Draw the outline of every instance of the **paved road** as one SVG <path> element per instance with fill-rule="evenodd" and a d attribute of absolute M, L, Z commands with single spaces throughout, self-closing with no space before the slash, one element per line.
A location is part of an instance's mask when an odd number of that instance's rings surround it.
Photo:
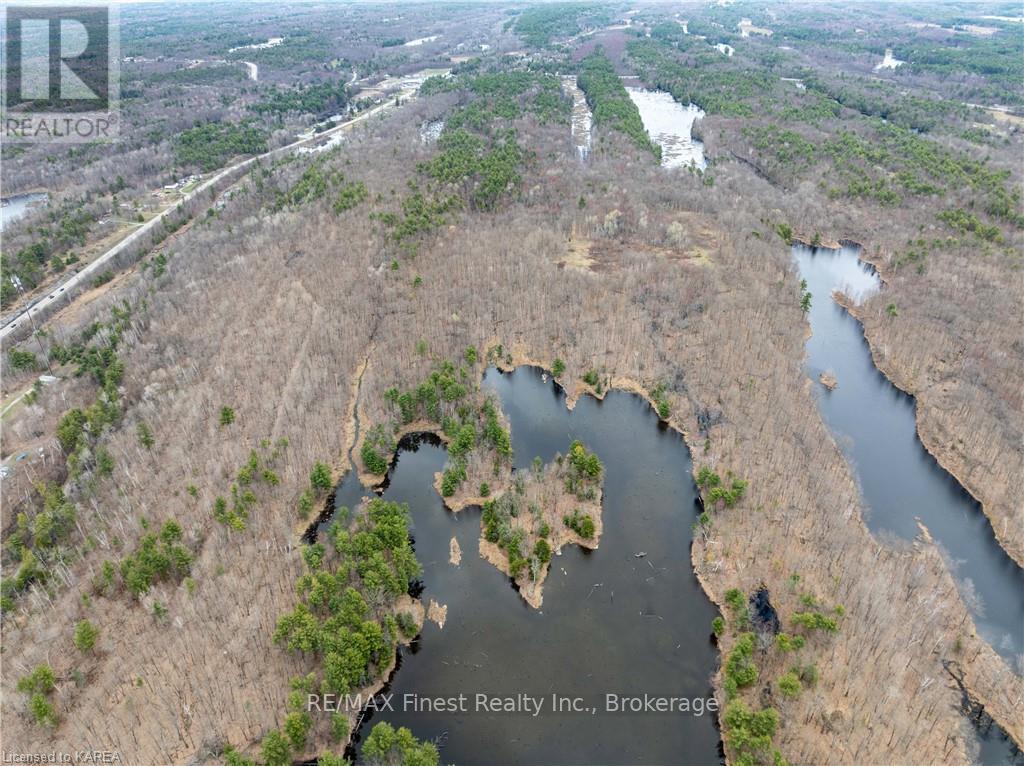
<path fill-rule="evenodd" d="M 380 112 L 394 108 L 394 97 L 350 120 L 310 137 L 303 138 L 284 146 L 226 167 L 205 180 L 162 212 L 141 226 L 65 282 L 55 285 L 52 291 L 23 310 L 0 329 L 0 340 L 4 340 L 31 318 L 43 320 L 50 310 L 55 309 L 57 304 L 76 288 L 95 278 L 109 262 L 149 234 L 169 216 L 190 201 L 212 188 L 226 177 L 239 171 L 247 171 L 250 166 L 261 160 L 270 159 L 302 147 L 315 145 Z M 397 95 L 403 99 L 408 99 L 416 93 L 404 90 Z"/>

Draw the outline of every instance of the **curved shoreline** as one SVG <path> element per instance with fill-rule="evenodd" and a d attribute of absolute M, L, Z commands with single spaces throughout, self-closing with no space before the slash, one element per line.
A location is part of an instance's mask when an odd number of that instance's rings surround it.
<path fill-rule="evenodd" d="M 1024 679 L 994 649 L 978 632 L 971 613 L 959 592 L 946 558 L 924 524 L 917 520 L 919 532 L 912 543 L 929 556 L 937 556 L 944 574 L 953 582 L 959 605 L 965 610 L 963 625 L 969 625 L 973 654 L 972 659 L 961 664 L 962 672 L 957 681 L 961 689 L 975 703 L 982 706 L 994 722 L 1019 750 L 1024 751 L 1024 722 L 1017 713 L 1017 708 L 1024 697 Z M 915 435 L 924 449 L 940 468 L 956 481 L 960 487 L 982 512 L 1000 549 L 1019 565 L 1004 545 L 996 532 L 993 520 L 984 510 L 984 505 L 967 487 L 954 472 L 948 469 L 922 438 L 917 395 L 897 383 L 878 362 L 875 348 L 871 345 L 862 320 L 858 313 L 859 306 L 845 293 L 835 289 L 830 297 L 860 326 L 862 339 L 869 351 L 873 365 L 878 374 L 903 395 L 911 399 L 914 407 Z M 886 283 L 874 262 L 860 257 L 864 250 L 860 244 L 849 240 L 841 240 L 842 246 L 859 248 L 858 260 L 875 271 L 884 287 Z M 999 677 L 1001 668 L 1009 669 L 1010 675 L 1009 687 L 999 688 L 999 682 L 992 679 Z M 857 514 L 860 525 L 870 537 L 874 538 L 862 514 Z M 972 725 L 977 725 L 977 721 L 971 717 Z M 840 248 L 820 248 L 834 251 Z M 836 438 L 829 432 L 834 444 Z"/>
<path fill-rule="evenodd" d="M 876 369 L 897 389 L 912 398 L 914 406 L 915 432 L 920 443 L 942 469 L 951 476 L 968 495 L 977 503 L 979 508 L 988 521 L 994 537 L 999 545 L 1018 566 L 1024 568 L 1024 540 L 1014 539 L 999 529 L 998 521 L 1006 521 L 993 514 L 991 505 L 986 503 L 971 482 L 962 476 L 963 472 L 952 466 L 952 462 L 945 450 L 938 448 L 933 440 L 935 436 L 923 425 L 931 419 L 923 415 L 920 397 L 906 379 L 895 368 L 896 360 L 879 356 L 878 343 L 873 343 L 865 323 L 864 309 L 840 293 L 840 297 L 832 296 L 858 323 Z M 883 286 L 888 283 L 878 258 L 866 257 L 867 250 L 859 243 L 852 240 L 840 239 L 841 246 L 860 248 L 858 259 L 875 270 Z"/>
<path fill-rule="evenodd" d="M 644 386 L 638 381 L 625 377 L 611 377 L 609 385 L 600 395 L 581 381 L 571 393 L 551 372 L 546 365 L 521 354 L 514 354 L 512 364 L 506 364 L 504 360 L 482 364 L 484 371 L 490 365 L 505 375 L 525 366 L 540 371 L 558 386 L 564 398 L 566 409 L 572 411 L 581 396 L 589 395 L 600 401 L 613 389 L 640 398 L 649 406 L 662 428 L 668 428 L 678 434 L 693 463 L 694 449 L 687 438 L 687 434 L 674 418 L 664 419 L 659 416 L 656 404 Z M 403 439 L 420 434 L 428 435 L 447 447 L 448 439 L 437 424 L 419 420 L 403 426 L 395 435 L 396 445 L 384 476 L 369 473 L 362 464 L 358 450 L 362 434 L 350 442 L 351 467 L 361 487 L 380 495 L 387 486 L 403 450 Z M 504 480 L 488 498 L 467 496 L 456 499 L 442 497 L 439 487 L 440 474 L 435 474 L 433 488 L 449 513 L 457 513 L 493 498 L 510 489 Z M 508 577 L 505 552 L 486 541 L 481 524 L 479 539 L 479 556 Z M 690 573 L 697 581 L 705 597 L 721 613 L 726 605 L 716 597 L 695 564 L 696 549 L 696 537 L 691 534 L 689 547 L 690 555 Z M 588 550 L 597 550 L 603 529 L 603 520 L 599 514 L 595 519 L 597 527 L 594 539 L 586 540 L 571 532 L 556 550 L 572 544 Z M 517 582 L 513 582 L 520 596 L 531 608 L 540 609 L 543 600 L 541 578 L 531 593 L 522 590 Z M 400 660 L 390 670 L 386 679 L 381 679 L 374 685 L 378 691 L 387 692 L 401 666 Z M 709 669 L 709 679 L 713 679 L 714 692 L 718 692 L 722 654 L 716 643 L 717 666 Z M 351 729 L 345 752 L 353 754 L 363 723 Z M 712 719 L 719 736 L 718 750 L 724 754 L 719 706 Z M 309 530 L 314 530 L 334 513 L 331 507 L 329 513 L 314 521 Z M 701 496 L 692 469 L 690 475 L 696 497 Z M 419 596 L 414 599 L 427 612 Z M 552 566 L 549 562 L 544 573 L 549 573 Z M 347 477 L 347 472 L 342 474 L 338 484 Z M 598 506 L 604 504 L 602 491 Z M 511 472 L 502 479 L 511 478 Z"/>
<path fill-rule="evenodd" d="M 1008 536 L 1007 532 L 1001 531 L 997 522 L 1006 520 L 992 514 L 992 507 L 979 497 L 977 490 L 961 471 L 951 465 L 952 461 L 945 450 L 937 447 L 934 442 L 935 437 L 927 428 L 929 417 L 921 417 L 920 397 L 897 371 L 894 366 L 897 361 L 880 357 L 877 344 L 872 343 L 865 324 L 863 309 L 846 300 L 836 300 L 859 324 L 876 369 L 896 388 L 914 400 L 916 434 L 923 447 L 936 461 L 941 468 L 954 478 L 963 490 L 977 503 L 979 508 L 988 521 L 997 543 L 1018 566 L 1024 568 L 1024 542 Z"/>
<path fill-rule="evenodd" d="M 884 378 L 895 388 L 913 400 L 914 408 L 915 431 L 918 439 L 926 451 L 936 462 L 976 503 L 988 521 L 994 537 L 999 545 L 1018 566 L 1024 568 L 1024 540 L 1013 539 L 998 528 L 997 521 L 1006 521 L 995 516 L 990 505 L 980 498 L 980 494 L 970 481 L 962 476 L 962 472 L 951 466 L 948 454 L 933 443 L 933 434 L 922 428 L 922 420 L 929 421 L 928 416 L 922 417 L 919 395 L 894 367 L 896 360 L 888 358 L 884 359 L 879 356 L 878 344 L 872 341 L 865 324 L 864 309 L 838 290 L 831 297 L 857 321 L 875 367 Z M 823 240 L 822 244 L 814 246 L 801 235 L 793 235 L 791 243 L 813 249 L 836 251 L 846 248 L 858 249 L 858 261 L 872 269 L 879 279 L 883 290 L 890 281 L 885 274 L 880 258 L 868 256 L 866 247 L 859 241 L 842 237 L 836 240 Z"/>
<path fill-rule="evenodd" d="M 993 687 L 992 680 L 1004 665 L 1003 661 L 985 641 L 978 636 L 971 616 L 960 596 L 956 597 L 965 613 L 963 624 L 975 638 L 969 639 L 974 652 L 972 659 L 964 663 L 964 684 L 974 698 L 985 705 L 996 724 L 1020 749 L 1024 749 L 1024 730 L 1014 723 L 1014 702 L 1009 698 L 1016 695 L 1015 690 Z M 600 394 L 580 381 L 569 391 L 563 382 L 553 376 L 547 366 L 528 355 L 523 349 L 510 350 L 511 364 L 502 359 L 492 365 L 501 372 L 507 373 L 522 367 L 532 367 L 546 374 L 558 386 L 565 398 L 566 409 L 572 410 L 582 395 L 589 395 L 602 401 L 611 389 L 635 395 L 644 400 L 657 416 L 657 406 L 640 381 L 625 377 L 609 376 L 607 388 Z M 435 423 L 415 422 L 404 427 L 398 432 L 399 441 L 385 477 L 367 474 L 361 465 L 357 450 L 353 454 L 353 464 L 362 485 L 380 492 L 386 485 L 401 450 L 400 439 L 415 433 L 429 433 L 443 443 L 448 442 Z M 697 536 L 690 536 L 690 569 L 708 600 L 724 613 L 726 605 L 709 581 L 701 565 L 705 547 Z M 914 542 L 919 553 L 929 557 L 940 557 L 940 564 L 952 583 L 952 577 L 926 530 Z M 698 453 L 700 444 L 694 444 L 674 416 L 664 420 L 659 417 L 662 426 L 670 428 L 681 436 L 692 459 Z M 448 498 L 442 498 L 443 504 L 453 512 L 478 504 L 481 499 L 468 497 L 453 502 Z M 720 661 L 711 678 L 716 694 L 721 694 L 721 667 L 723 647 L 716 645 Z M 857 521 L 870 539 L 871 534 L 862 514 L 858 512 Z M 715 726 L 721 732 L 721 723 L 716 715 Z M 1020 677 L 1014 677 L 1014 684 L 1021 685 Z"/>

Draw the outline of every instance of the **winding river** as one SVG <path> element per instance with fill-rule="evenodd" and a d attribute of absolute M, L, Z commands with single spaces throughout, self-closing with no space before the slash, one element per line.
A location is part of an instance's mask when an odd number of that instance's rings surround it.
<path fill-rule="evenodd" d="M 801 274 L 813 296 L 809 317 L 813 335 L 807 343 L 807 372 L 815 382 L 823 371 L 834 375 L 839 385 L 831 391 L 816 383 L 821 413 L 850 461 L 869 512 L 866 522 L 875 534 L 894 534 L 909 540 L 918 535 L 918 519 L 949 554 L 959 586 L 971 610 L 980 635 L 1019 672 L 1018 658 L 1024 651 L 1024 571 L 1003 551 L 978 503 L 926 451 L 917 436 L 915 400 L 897 389 L 876 369 L 859 323 L 829 297 L 838 288 L 857 301 L 879 289 L 879 281 L 872 268 L 859 261 L 859 250 L 848 248 L 834 251 L 797 246 L 792 250 Z"/>
<path fill-rule="evenodd" d="M 696 498 L 687 446 L 675 432 L 663 428 L 647 403 L 636 395 L 612 391 L 602 403 L 586 396 L 569 412 L 562 391 L 533 367 L 506 374 L 488 369 L 483 384 L 497 393 L 510 420 L 516 468 L 526 469 L 537 455 L 547 462 L 578 438 L 598 453 L 605 464 L 603 531 L 599 549 L 589 553 L 570 545 L 552 560 L 541 611 L 529 607 L 513 589 L 508 578 L 478 556 L 480 510 L 447 511 L 431 483 L 447 459 L 444 448 L 432 436 L 404 440 L 383 497 L 410 504 L 417 554 L 424 567 L 424 604 L 433 599 L 449 608 L 443 630 L 429 621 L 391 681 L 396 710 L 373 716 L 409 728 L 419 737 L 442 743 L 442 762 L 521 764 L 721 763 L 714 713 L 605 713 L 605 694 L 673 696 L 706 701 L 711 695 L 710 681 L 718 656 L 710 640 L 710 622 L 717 613 L 693 576 L 689 553 Z M 542 714 L 477 712 L 473 709 L 475 694 L 510 696 L 522 693 L 546 699 Z M 465 713 L 404 712 L 397 703 L 407 694 L 450 697 L 466 693 L 471 709 Z M 336 505 L 355 505 L 364 493 L 351 471 L 337 490 Z M 551 695 L 581 699 L 584 711 L 551 713 Z M 456 537 L 464 554 L 459 567 L 449 564 L 449 542 Z"/>

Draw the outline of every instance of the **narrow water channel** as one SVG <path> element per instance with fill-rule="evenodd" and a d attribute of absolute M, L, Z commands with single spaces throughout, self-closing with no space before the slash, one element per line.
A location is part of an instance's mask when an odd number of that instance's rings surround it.
<path fill-rule="evenodd" d="M 573 103 L 571 115 L 571 138 L 577 157 L 581 160 L 586 160 L 590 153 L 591 147 L 592 125 L 592 114 L 584 93 L 579 87 L 575 76 L 562 76 L 562 88 L 572 99 Z"/>
<path fill-rule="evenodd" d="M 918 535 L 918 518 L 954 561 L 956 578 L 981 635 L 1019 674 L 1024 643 L 1024 571 L 1003 551 L 978 503 L 926 452 L 916 433 L 916 401 L 893 386 L 874 365 L 861 325 L 829 297 L 836 288 L 858 300 L 879 289 L 879 281 L 872 268 L 860 262 L 858 250 L 847 248 L 835 251 L 796 246 L 792 253 L 813 297 L 809 317 L 812 335 L 807 344 L 807 372 L 816 385 L 820 412 L 852 464 L 868 511 L 867 524 L 874 534 L 892 533 L 909 540 Z M 837 387 L 830 391 L 816 381 L 824 371 L 836 376 Z"/>
<path fill-rule="evenodd" d="M 424 604 L 433 599 L 448 607 L 444 629 L 429 621 L 411 651 L 405 652 L 391 685 L 397 712 L 381 712 L 362 724 L 363 736 L 378 719 L 409 727 L 416 736 L 442 743 L 442 762 L 466 764 L 721 764 L 714 713 L 605 713 L 606 694 L 686 697 L 703 702 L 711 697 L 710 679 L 718 655 L 710 640 L 710 623 L 717 612 L 698 585 L 690 563 L 691 526 L 696 516 L 690 457 L 679 435 L 662 427 L 646 402 L 627 392 L 610 392 L 603 403 L 584 397 L 570 413 L 561 390 L 531 367 L 506 374 L 488 369 L 483 384 L 496 392 L 510 419 L 516 469 L 526 469 L 537 455 L 547 462 L 578 438 L 598 453 L 605 465 L 603 531 L 599 549 L 590 553 L 571 546 L 553 558 L 541 611 L 529 607 L 513 589 L 509 579 L 478 556 L 480 510 L 449 513 L 431 483 L 446 461 L 445 449 L 431 437 L 404 442 L 383 497 L 410 505 L 417 554 L 424 567 Z M 540 714 L 475 712 L 471 704 L 477 694 L 508 697 L 525 694 L 546 700 Z M 397 703 L 407 694 L 452 697 L 466 693 L 472 707 L 468 713 L 427 713 L 402 710 Z M 336 504 L 354 506 L 364 493 L 351 471 L 337 491 Z M 551 694 L 582 700 L 585 711 L 552 713 Z M 460 567 L 449 564 L 450 538 L 456 537 L 463 552 Z"/>

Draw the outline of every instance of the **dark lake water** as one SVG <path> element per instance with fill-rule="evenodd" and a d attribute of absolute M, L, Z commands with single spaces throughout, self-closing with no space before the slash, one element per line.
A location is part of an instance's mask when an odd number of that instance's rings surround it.
<path fill-rule="evenodd" d="M 423 604 L 433 599 L 449 608 L 444 629 L 428 621 L 414 646 L 404 652 L 390 687 L 394 711 L 376 712 L 362 724 L 363 736 L 378 719 L 409 727 L 416 736 L 442 745 L 442 762 L 465 764 L 720 764 L 719 735 L 713 713 L 607 713 L 606 694 L 707 699 L 718 655 L 710 640 L 710 622 L 717 613 L 693 577 L 689 556 L 696 495 L 688 450 L 679 435 L 662 427 L 646 402 L 626 392 L 611 392 L 602 403 L 585 396 L 570 413 L 562 391 L 533 367 L 507 374 L 488 369 L 483 385 L 497 394 L 510 420 L 516 468 L 525 470 L 537 455 L 547 462 L 578 438 L 599 454 L 605 465 L 603 533 L 598 551 L 568 547 L 552 560 L 541 611 L 532 609 L 516 593 L 509 579 L 478 557 L 479 509 L 449 513 L 433 487 L 433 476 L 446 462 L 444 447 L 434 438 L 406 439 L 390 475 L 383 497 L 410 505 L 417 554 L 424 567 Z M 918 516 L 957 563 L 957 576 L 970 602 L 979 631 L 1012 664 L 1024 643 L 1024 574 L 1000 548 L 976 502 L 926 452 L 916 436 L 914 400 L 895 389 L 874 367 L 860 325 L 829 297 L 837 287 L 858 298 L 878 289 L 878 279 L 853 250 L 828 251 L 797 247 L 793 253 L 814 297 L 809 317 L 814 336 L 807 343 L 807 372 L 814 380 L 826 369 L 837 376 L 840 386 L 831 393 L 818 385 L 820 411 L 850 460 L 869 512 L 868 523 L 873 532 L 913 538 Z M 1020 765 L 1020 754 L 998 726 L 978 726 L 979 763 Z M 488 713 L 477 710 L 476 696 L 543 699 L 541 712 Z M 427 712 L 411 709 L 405 700 L 463 696 L 467 712 Z M 336 505 L 355 506 L 365 493 L 351 471 L 336 492 Z M 552 712 L 552 695 L 577 699 L 582 712 Z M 461 567 L 449 564 L 449 542 L 455 536 L 463 552 Z"/>
<path fill-rule="evenodd" d="M 585 396 L 570 413 L 560 390 L 533 368 L 521 368 L 507 375 L 488 369 L 483 385 L 496 391 L 510 420 L 516 468 L 526 468 L 537 455 L 547 462 L 578 438 L 599 454 L 605 465 L 603 532 L 599 549 L 590 553 L 570 546 L 552 560 L 541 611 L 527 606 L 507 578 L 478 556 L 479 509 L 449 513 L 432 485 L 434 473 L 445 464 L 445 449 L 426 440 L 400 453 L 383 497 L 410 504 L 417 554 L 424 567 L 424 604 L 433 598 L 449 608 L 443 630 L 428 621 L 413 651 L 405 652 L 391 687 L 397 712 L 379 712 L 371 718 L 409 727 L 417 737 L 443 742 L 442 762 L 464 764 L 720 764 L 714 713 L 605 713 L 605 694 L 709 698 L 718 654 L 710 640 L 710 624 L 717 612 L 698 585 L 690 563 L 691 525 L 697 517 L 688 450 L 678 435 L 661 427 L 647 403 L 632 394 L 612 391 L 602 403 Z M 525 694 L 545 699 L 541 714 L 476 712 L 476 694 L 505 697 Z M 469 713 L 431 713 L 400 709 L 405 694 L 451 697 L 467 694 Z M 338 491 L 337 505 L 355 505 L 363 492 L 350 474 Z M 580 699 L 585 711 L 552 713 L 551 694 Z M 449 564 L 449 542 L 454 535 L 464 552 L 460 567 Z"/>
<path fill-rule="evenodd" d="M 869 512 L 866 523 L 874 533 L 912 539 L 918 532 L 918 517 L 955 563 L 955 574 L 981 636 L 1018 671 L 1024 646 L 1024 571 L 1001 549 L 979 504 L 926 451 L 917 436 L 915 400 L 893 386 L 874 365 L 861 325 L 829 297 L 836 288 L 859 300 L 879 289 L 879 281 L 872 268 L 860 261 L 858 250 L 846 248 L 836 251 L 795 246 L 794 257 L 813 297 L 809 317 L 813 335 L 807 343 L 807 372 L 814 382 L 824 370 L 833 373 L 839 384 L 832 392 L 815 382 L 818 404 L 825 420 L 850 461 Z M 998 726 L 979 729 L 981 764 L 1022 764 L 1021 755 Z"/>
<path fill-rule="evenodd" d="M 978 503 L 948 474 L 924 448 L 917 436 L 915 400 L 892 385 L 875 367 L 860 324 L 830 298 L 832 290 L 842 288 L 855 299 L 878 289 L 878 281 L 871 268 L 859 261 L 857 250 L 847 249 L 836 251 L 795 247 L 794 256 L 813 296 L 809 317 L 813 335 L 807 343 L 807 372 L 815 382 L 822 371 L 831 370 L 839 384 L 833 392 L 816 383 L 819 407 L 827 423 L 850 460 L 869 511 L 867 523 L 875 533 L 893 533 L 908 540 L 916 536 L 918 517 L 956 563 L 956 573 L 981 635 L 1013 666 L 1024 648 L 1024 571 L 1003 551 Z"/>

